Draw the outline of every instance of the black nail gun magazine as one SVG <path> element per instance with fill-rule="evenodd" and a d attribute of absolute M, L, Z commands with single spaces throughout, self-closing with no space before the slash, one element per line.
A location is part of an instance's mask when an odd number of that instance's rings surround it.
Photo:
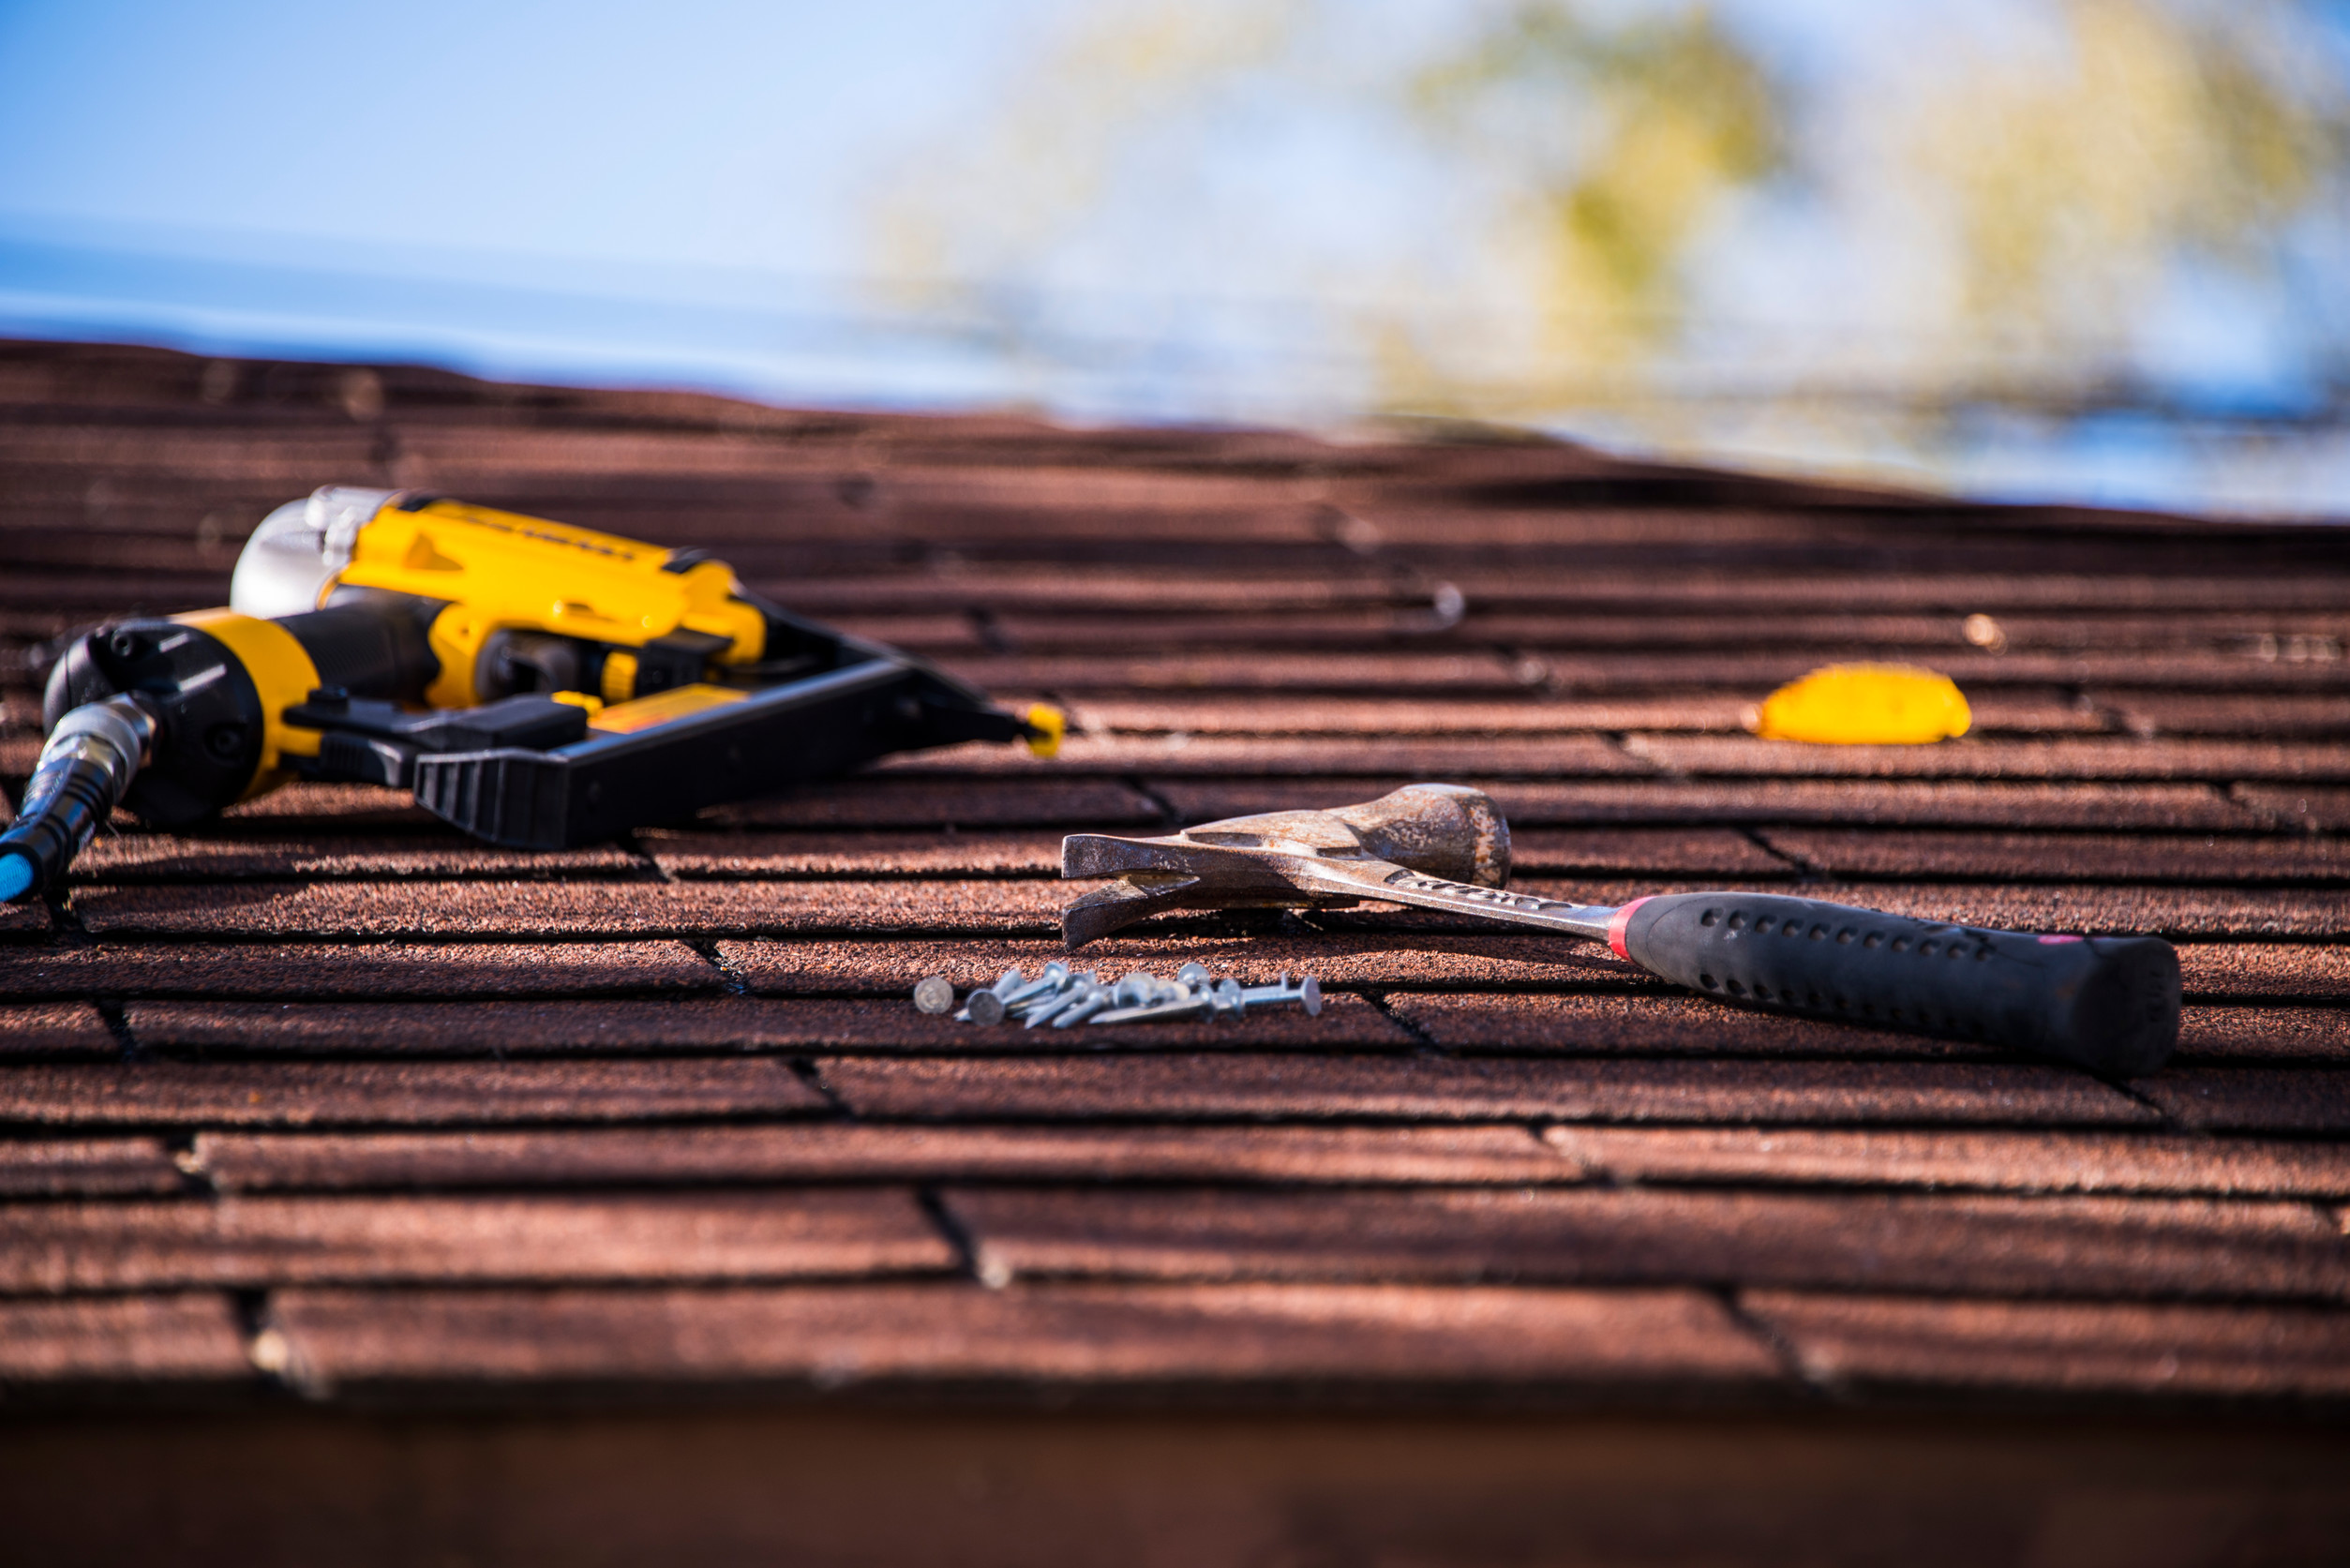
<path fill-rule="evenodd" d="M 697 550 L 675 550 L 419 493 L 330 486 L 274 513 L 249 540 L 235 570 L 230 608 L 102 624 L 72 639 L 50 674 L 44 714 L 49 736 L 15 826 L 0 837 L 0 898 L 24 896 L 56 878 L 118 801 L 158 827 L 182 827 L 292 779 L 368 783 L 411 789 L 419 804 L 469 833 L 503 846 L 565 848 L 850 769 L 885 754 L 970 740 L 1023 741 L 1042 756 L 1058 748 L 1063 716 L 1050 707 L 1011 713 L 915 657 L 792 615 L 745 590 L 729 567 Z"/>

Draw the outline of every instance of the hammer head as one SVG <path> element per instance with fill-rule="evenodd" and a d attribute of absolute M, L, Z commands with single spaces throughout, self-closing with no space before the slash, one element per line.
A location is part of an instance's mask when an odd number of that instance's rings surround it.
<path fill-rule="evenodd" d="M 1498 889 L 1508 881 L 1510 850 L 1506 822 L 1484 792 L 1450 784 L 1414 784 L 1369 802 L 1325 811 L 1298 810 L 1224 819 L 1162 837 L 1137 839 L 1090 834 L 1069 835 L 1063 842 L 1063 878 L 1118 877 L 1118 882 L 1087 894 L 1063 911 L 1064 942 L 1071 949 L 1160 912 L 1242 907 L 1338 907 L 1355 902 L 1303 892 L 1293 876 L 1297 860 L 1321 859 L 1385 863 L 1430 876 Z"/>

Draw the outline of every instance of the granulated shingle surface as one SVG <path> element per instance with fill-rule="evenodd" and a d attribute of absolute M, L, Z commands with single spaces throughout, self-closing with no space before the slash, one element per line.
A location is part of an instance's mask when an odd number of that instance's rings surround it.
<path fill-rule="evenodd" d="M 11 1382 L 180 1383 L 188 1381 L 232 1384 L 247 1381 L 253 1373 L 243 1334 L 229 1298 L 216 1292 L 153 1292 L 126 1297 L 22 1298 L 0 1302 L 0 1375 Z"/>
<path fill-rule="evenodd" d="M 150 994 L 271 997 L 339 996 L 565 995 L 717 991 L 724 977 L 690 947 L 676 941 L 544 944 L 525 943 L 223 943 L 199 940 L 182 943 L 125 943 L 0 947 L 0 996 L 86 997 Z"/>
<path fill-rule="evenodd" d="M 667 395 L 515 389 L 380 366 L 381 408 L 346 409 L 333 371 L 204 365 L 160 351 L 18 345 L 0 350 L 0 768 L 13 795 L 38 747 L 37 645 L 103 616 L 220 605 L 241 540 L 268 510 L 323 483 L 412 486 L 720 555 L 784 605 L 914 650 L 1009 701 L 1058 701 L 1073 721 L 1062 758 L 961 746 L 552 856 L 474 844 L 388 790 L 296 784 L 171 834 L 122 818 L 55 899 L 0 911 L 0 1384 L 380 1395 L 403 1388 L 779 1384 L 797 1390 L 1332 1388 L 1417 1398 L 1528 1386 L 1752 1403 L 2350 1398 L 2350 559 L 2335 530 L 1959 504 L 1640 466 L 1565 444 L 1060 429 L 1017 419 L 810 414 Z M 1151 1029 L 985 1031 L 915 1013 L 906 993 L 927 974 L 968 987 L 1057 958 L 1058 838 L 1357 800 L 1424 776 L 1487 786 L 1512 821 L 1523 886 L 1588 901 L 1712 885 L 1773 889 L 2025 930 L 2163 933 L 2178 940 L 2189 1005 L 2174 1065 L 2124 1084 L 1988 1047 L 1738 1012 L 1677 993 L 1596 946 L 1395 910 L 1178 917 L 1100 942 L 1084 966 L 1319 976 L 1331 1006 Z M 1817 748 L 1752 739 L 1741 716 L 1783 679 L 1861 658 L 1933 665 L 1967 690 L 1974 730 L 1936 747 Z M 2002 651 L 1968 640 L 1969 616 L 1998 622 Z"/>
<path fill-rule="evenodd" d="M 0 1005 L 0 1056 L 23 1058 L 112 1055 L 120 1048 L 99 1009 L 85 1001 Z"/>
<path fill-rule="evenodd" d="M 2306 1309 L 2029 1303 L 1804 1294 L 1758 1291 L 1744 1297 L 1744 1305 L 1784 1337 L 1813 1374 L 1834 1382 L 1923 1386 L 1972 1383 L 2005 1389 L 2122 1389 L 2142 1393 L 2337 1394 L 2350 1384 L 2350 1322 L 2342 1313 Z"/>
<path fill-rule="evenodd" d="M 2271 785 L 2244 784 L 2232 786 L 2231 796 L 2252 809 L 2265 814 L 2279 825 L 2324 831 L 2350 827 L 2350 788 L 2321 785 Z"/>
<path fill-rule="evenodd" d="M 900 1384 L 925 1380 L 1229 1384 L 1299 1378 L 1442 1384 L 1449 1380 L 1763 1384 L 1777 1371 L 1771 1356 L 1714 1298 L 1697 1292 L 1449 1289 L 1390 1286 L 1206 1285 L 1116 1287 L 1062 1284 L 976 1292 L 936 1285 L 619 1292 L 379 1292 L 297 1290 L 285 1292 L 283 1319 L 326 1378 L 361 1384 L 461 1376 L 497 1382 L 563 1381 L 613 1376 Z"/>
<path fill-rule="evenodd" d="M 2201 784 L 1851 780 L 1834 783 L 1798 779 L 1688 780 L 1663 776 L 1642 783 L 1491 781 L 1489 791 L 1514 825 L 1573 829 L 1590 824 L 1697 822 L 1744 825 L 1812 823 L 1934 827 L 2250 829 L 2278 827 L 2273 814 Z M 1409 780 L 1398 773 L 1333 782 L 1320 790 L 1290 779 L 1167 780 L 1152 791 L 1189 821 L 1207 820 L 1245 813 L 1326 803 L 1331 788 L 1367 798 Z"/>
<path fill-rule="evenodd" d="M 906 1191 L 876 1187 L 759 1194 L 413 1198 L 241 1197 L 229 1202 L 66 1202 L 18 1208 L 0 1226 L 0 1285 L 15 1292 L 118 1291 L 161 1286 L 393 1279 L 528 1282 L 632 1277 L 652 1268 L 670 1277 L 701 1278 L 937 1271 L 950 1265 L 953 1255 Z"/>
<path fill-rule="evenodd" d="M 180 1191 L 184 1184 L 182 1172 L 160 1140 L 151 1137 L 15 1140 L 0 1144 L 0 1192 L 14 1197 L 129 1194 L 160 1195 Z"/>
<path fill-rule="evenodd" d="M 2350 1151 L 2338 1142 L 2103 1132 L 1994 1131 L 1707 1127 L 1660 1128 L 1561 1125 L 1547 1129 L 1547 1141 L 1595 1175 L 1632 1181 L 1813 1185 L 1888 1185 L 2036 1191 L 2118 1191 L 2326 1196 L 2350 1191 Z"/>
<path fill-rule="evenodd" d="M 1834 876 L 1931 874 L 2006 880 L 2035 880 L 2055 859 L 2073 877 L 2093 873 L 2117 881 L 2340 883 L 2350 879 L 2350 861 L 2340 840 L 2317 835 L 2294 837 L 2234 834 L 2016 834 L 1778 829 L 1764 837 L 1772 849 L 1807 867 Z"/>
<path fill-rule="evenodd" d="M 17 1124 L 75 1126 L 457 1124 L 791 1113 L 817 1109 L 822 1102 L 782 1060 L 767 1057 L 552 1064 L 544 1061 L 440 1063 L 397 1062 L 197 1063 L 145 1061 L 17 1068 L 7 1077 L 0 1113 Z"/>
<path fill-rule="evenodd" d="M 220 1132 L 199 1135 L 187 1158 L 207 1180 L 234 1190 L 338 1190 L 351 1188 L 543 1187 L 578 1184 L 903 1180 L 1241 1181 L 1327 1184 L 1545 1182 L 1580 1180 L 1581 1166 L 1519 1126 L 1312 1127 L 1092 1126 L 990 1124 L 919 1127 L 814 1121 L 678 1129 L 553 1127 L 524 1130 L 337 1133 Z M 55 1191 L 91 1191 L 100 1157 L 95 1154 L 60 1165 L 57 1175 L 0 1164 L 0 1181 L 49 1182 Z M 125 1155 L 103 1170 L 129 1167 Z"/>
<path fill-rule="evenodd" d="M 852 1108 L 905 1117 L 1069 1117 L 1149 1115 L 1227 1118 L 1434 1120 L 1511 1118 L 1615 1121 L 1753 1120 L 1772 1122 L 1988 1122 L 2121 1124 L 2152 1120 L 2146 1109 L 2097 1081 L 2034 1064 L 1916 1066 L 1878 1062 L 1634 1061 L 1434 1055 L 1190 1055 L 1171 1049 L 1130 1061 L 1105 1057 L 920 1059 L 836 1058 L 818 1063 L 824 1083 Z"/>
<path fill-rule="evenodd" d="M 1057 1277 L 1516 1279 L 1588 1283 L 1719 1283 L 1723 1281 L 1953 1292 L 1974 1281 L 1998 1293 L 2122 1297 L 2238 1294 L 2340 1301 L 2350 1287 L 2350 1258 L 2336 1230 L 2304 1203 L 2130 1198 L 1802 1194 L 1538 1187 L 1365 1193 L 1346 1196 L 1175 1189 L 1130 1192 L 1007 1189 L 950 1194 L 954 1210 L 972 1236 L 985 1272 Z"/>

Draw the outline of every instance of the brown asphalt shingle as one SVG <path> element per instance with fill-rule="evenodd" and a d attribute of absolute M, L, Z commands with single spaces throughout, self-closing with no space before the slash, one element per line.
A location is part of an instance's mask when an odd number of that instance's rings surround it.
<path fill-rule="evenodd" d="M 188 1381 L 233 1383 L 251 1381 L 253 1371 L 231 1299 L 219 1293 L 154 1292 L 127 1297 L 82 1297 L 58 1300 L 27 1299 L 0 1302 L 0 1378 L 11 1383 L 174 1384 Z"/>
<path fill-rule="evenodd" d="M 812 1189 L 801 1192 L 616 1196 L 287 1198 L 60 1203 L 21 1206 L 0 1220 L 0 1292 L 25 1293 L 389 1280 L 532 1282 L 657 1277 L 699 1279 L 940 1272 L 954 1259 L 907 1191 L 876 1187 Z"/>
<path fill-rule="evenodd" d="M 18 1068 L 0 1080 L 0 1115 L 20 1126 L 204 1126 L 417 1125 L 561 1121 L 598 1122 L 806 1113 L 824 1103 L 782 1060 L 755 1057 L 557 1064 L 546 1062 L 316 1062 L 291 1064 L 140 1062 Z"/>
<path fill-rule="evenodd" d="M 2107 1297 L 2282 1297 L 2340 1304 L 2350 1288 L 2350 1256 L 2338 1231 L 2307 1203 L 2152 1198 L 1803 1194 L 1707 1190 L 1620 1190 L 1549 1187 L 1326 1194 L 1186 1190 L 994 1189 L 952 1191 L 949 1200 L 977 1246 L 982 1274 L 1197 1279 L 1263 1278 L 1486 1280 L 1596 1284 L 1780 1285 L 1811 1288 Z"/>
<path fill-rule="evenodd" d="M 387 366 L 379 407 L 344 398 L 339 366 L 226 367 L 151 350 L 0 348 L 0 772 L 14 794 L 39 746 L 36 645 L 96 618 L 219 605 L 242 538 L 269 509 L 326 482 L 409 485 L 718 554 L 785 605 L 915 650 L 1010 701 L 1059 701 L 1073 720 L 1062 759 L 963 746 L 553 856 L 474 844 L 388 790 L 293 785 L 175 834 L 119 819 L 56 901 L 0 911 L 0 1385 L 298 1391 L 777 1383 L 823 1396 L 846 1387 L 1453 1392 L 1537 1387 L 1705 1401 L 2350 1399 L 2350 562 L 2336 530 L 1937 501 L 1647 466 L 1547 441 L 1321 441 L 1275 431 L 1065 431 L 1025 420 L 795 412 L 680 395 L 506 388 Z M 1182 917 L 1101 941 L 1081 967 L 1318 975 L 1330 1007 L 1156 1028 L 982 1031 L 915 1013 L 906 993 L 931 973 L 967 988 L 1057 958 L 1058 839 L 1358 800 L 1422 777 L 1482 784 L 1510 816 L 1523 886 L 1585 901 L 1727 884 L 2020 929 L 2164 933 L 2178 941 L 2188 1006 L 2175 1064 L 2125 1084 L 1979 1046 L 1791 1021 L 1685 997 L 1593 945 L 1395 910 Z M 1963 684 L 1976 725 L 1944 746 L 1833 749 L 1753 739 L 1742 716 L 1780 680 L 1852 658 L 1925 663 Z"/>
<path fill-rule="evenodd" d="M 1229 1385 L 1309 1380 L 1385 1383 L 1689 1383 L 1731 1389 L 1767 1384 L 1777 1369 L 1770 1351 L 1714 1298 L 1699 1292 L 1450 1289 L 1391 1285 L 1043 1286 L 1000 1291 L 917 1286 L 594 1292 L 287 1291 L 280 1305 L 287 1334 L 316 1374 L 338 1383 L 401 1382 L 459 1377 L 489 1382 L 777 1379 L 826 1387 L 953 1381 Z"/>
<path fill-rule="evenodd" d="M 719 972 L 681 941 L 630 941 L 603 943 L 373 943 L 336 946 L 309 943 L 108 943 L 73 946 L 0 945 L 0 996 L 86 997 L 150 994 L 258 997 L 358 996 L 566 995 L 717 991 L 724 982 Z"/>
<path fill-rule="evenodd" d="M 2336 1396 L 2350 1388 L 2350 1314 L 2304 1308 L 2052 1303 L 1819 1295 L 1767 1291 L 1745 1294 L 1744 1308 L 1789 1344 L 1811 1374 L 1835 1383 L 1923 1386 L 1974 1385 L 2002 1390 L 2126 1391 L 2143 1394 L 2248 1394 Z"/>
<path fill-rule="evenodd" d="M 827 1059 L 817 1064 L 824 1084 L 857 1113 L 897 1119 L 1063 1118 L 1486 1120 L 1495 1118 L 1592 1121 L 2125 1125 L 2156 1121 L 2144 1106 L 2091 1078 L 2050 1066 L 1742 1060 L 1680 1061 L 1328 1054 L 1185 1054 L 1172 1049 L 1137 1057 Z"/>
<path fill-rule="evenodd" d="M 208 1132 L 196 1139 L 188 1158 L 209 1182 L 232 1190 L 334 1190 L 360 1188 L 913 1180 L 1217 1181 L 1318 1184 L 1550 1182 L 1580 1180 L 1582 1167 L 1521 1127 L 1085 1127 L 983 1124 L 921 1127 L 814 1121 L 685 1129 L 605 1128 L 344 1133 Z M 57 1191 L 91 1192 L 82 1173 L 98 1163 L 95 1155 L 50 1180 Z M 0 1181 L 42 1179 L 0 1166 Z M 2338 1179 L 2327 1190 L 2350 1190 Z"/>

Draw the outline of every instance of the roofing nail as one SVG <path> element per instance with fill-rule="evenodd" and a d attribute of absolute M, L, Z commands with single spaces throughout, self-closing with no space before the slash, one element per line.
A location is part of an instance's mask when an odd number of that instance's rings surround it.
<path fill-rule="evenodd" d="M 954 1015 L 957 1021 L 988 1025 L 1000 1023 L 1004 1017 L 1004 1007 L 1000 998 L 992 991 L 974 992 L 966 1000 L 965 1008 Z"/>
<path fill-rule="evenodd" d="M 920 981 L 913 991 L 913 1001 L 921 1013 L 934 1015 L 948 1013 L 955 1008 L 955 990 L 952 982 L 943 976 L 933 975 Z"/>
<path fill-rule="evenodd" d="M 1210 1008 L 1210 999 L 1205 993 L 1187 993 L 1178 998 L 1160 1001 L 1146 1006 L 1123 1008 L 1095 1015 L 1088 1023 L 1098 1024 L 1152 1022 L 1167 1019 L 1196 1016 Z"/>
<path fill-rule="evenodd" d="M 1031 1029 L 1051 1021 L 1099 994 L 1100 989 L 1092 980 L 1080 978 L 1069 991 L 1053 999 L 1052 1005 L 1036 1008 L 1026 1017 L 1025 1027 Z"/>
<path fill-rule="evenodd" d="M 1193 989 L 1213 984 L 1213 978 L 1206 966 L 1196 962 L 1188 962 L 1177 970 L 1175 978 L 1177 981 Z"/>
<path fill-rule="evenodd" d="M 1157 977 L 1145 971 L 1134 971 L 1123 977 L 1115 983 L 1115 993 L 1116 1001 L 1122 1006 L 1139 1006 L 1147 1002 L 1154 993 L 1159 983 Z"/>
<path fill-rule="evenodd" d="M 1323 1000 L 1317 978 L 1308 976 L 1295 990 L 1290 989 L 1285 971 L 1277 986 L 1245 990 L 1240 993 L 1240 1000 L 1247 1006 L 1276 1005 L 1293 1001 L 1301 1003 L 1309 1016 L 1317 1016 L 1322 1009 Z"/>
<path fill-rule="evenodd" d="M 1090 971 L 1063 978 L 1063 981 L 1051 991 L 1035 994 L 1006 1009 L 1013 1016 L 1031 1018 L 1040 1014 L 1050 1015 L 1063 1006 L 1079 988 L 1098 985 L 1098 977 Z"/>
<path fill-rule="evenodd" d="M 1036 1011 L 1049 1010 L 1057 1005 L 1064 992 L 1058 989 L 1054 991 L 1030 995 L 1006 1007 L 1007 1017 L 1024 1018 Z"/>
<path fill-rule="evenodd" d="M 1065 963 L 1057 960 L 1049 963 L 1037 979 L 1024 986 L 1014 980 L 1015 990 L 1001 997 L 1008 1008 L 1015 1007 L 1034 997 L 1061 990 L 1070 972 Z"/>
<path fill-rule="evenodd" d="M 1064 1029 L 1082 1023 L 1112 1008 L 1116 1000 L 1113 992 L 1105 988 L 1097 988 L 1089 994 L 1073 1003 L 1053 1018 L 1052 1026 L 1056 1029 Z"/>
<path fill-rule="evenodd" d="M 989 990 L 1000 1000 L 1005 999 L 1023 985 L 1025 978 L 1019 968 L 1013 967 L 1006 970 Z"/>

